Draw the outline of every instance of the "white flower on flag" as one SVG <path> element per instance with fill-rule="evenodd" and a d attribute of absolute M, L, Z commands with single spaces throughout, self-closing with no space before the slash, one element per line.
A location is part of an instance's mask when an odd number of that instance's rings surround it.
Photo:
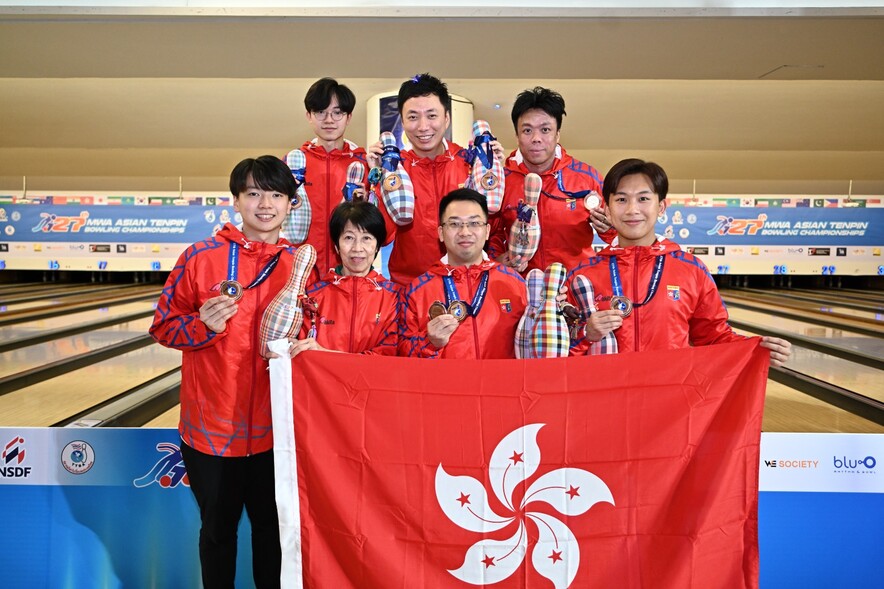
<path fill-rule="evenodd" d="M 448 571 L 461 581 L 476 585 L 492 584 L 508 578 L 520 567 L 527 552 L 527 520 L 533 521 L 538 531 L 538 541 L 532 551 L 531 562 L 538 573 L 551 581 L 556 589 L 565 589 L 573 582 L 579 566 L 579 544 L 570 529 L 556 517 L 525 509 L 535 502 L 544 502 L 563 515 L 574 516 L 583 514 L 598 502 L 615 503 L 606 484 L 597 476 L 583 469 L 563 468 L 542 475 L 533 482 L 518 505 L 513 505 L 513 491 L 536 472 L 540 464 L 540 450 L 536 440 L 537 434 L 544 424 L 532 424 L 517 429 L 505 436 L 493 451 L 489 466 L 489 476 L 494 494 L 509 511 L 507 515 L 498 515 L 490 508 L 485 487 L 473 477 L 448 475 L 441 464 L 437 468 L 435 480 L 436 497 L 443 511 L 452 522 L 466 530 L 484 534 L 501 530 L 515 522 L 518 526 L 511 538 L 500 540 L 484 539 L 468 548 L 462 567 Z"/>

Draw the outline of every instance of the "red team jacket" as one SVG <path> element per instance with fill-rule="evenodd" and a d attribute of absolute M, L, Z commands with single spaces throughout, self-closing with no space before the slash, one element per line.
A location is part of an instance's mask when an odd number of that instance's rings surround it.
<path fill-rule="evenodd" d="M 527 304 L 526 282 L 512 269 L 491 260 L 468 267 L 454 267 L 438 262 L 411 284 L 405 293 L 404 332 L 400 344 L 400 355 L 425 358 L 515 358 L 514 345 L 515 330 Z M 445 290 L 442 276 L 453 276 L 459 299 L 468 303 L 472 302 L 484 271 L 489 271 L 487 294 L 477 316 L 467 317 L 452 334 L 446 346 L 440 349 L 435 347 L 427 338 L 428 310 L 433 301 L 445 302 Z"/>
<path fill-rule="evenodd" d="M 609 259 L 616 257 L 623 287 L 623 294 L 634 303 L 640 303 L 646 298 L 656 258 L 666 256 L 658 290 L 647 305 L 633 308 L 632 313 L 624 319 L 622 326 L 614 331 L 620 352 L 674 349 L 736 341 L 745 338 L 734 333 L 728 323 L 728 315 L 712 277 L 703 263 L 693 255 L 681 250 L 677 244 L 667 239 L 650 246 L 638 246 L 623 248 L 611 246 L 576 267 L 569 275 L 567 285 L 577 273 L 586 277 L 593 283 L 597 306 L 601 310 L 609 310 L 612 293 Z M 571 355 L 584 355 L 590 345 L 585 339 L 572 344 Z M 569 290 L 568 300 L 573 304 L 578 304 Z"/>
<path fill-rule="evenodd" d="M 179 431 L 184 442 L 202 453 L 223 456 L 245 456 L 270 450 L 273 446 L 267 361 L 259 356 L 259 329 L 264 310 L 286 283 L 290 275 L 294 249 L 285 239 L 273 244 L 249 242 L 243 234 L 228 222 L 214 237 L 192 245 L 183 252 L 165 283 L 149 332 L 160 345 L 182 351 L 181 387 L 180 393 L 181 411 Z M 220 283 L 228 278 L 228 261 L 232 243 L 238 244 L 238 280 L 244 287 L 250 284 L 276 253 L 282 251 L 278 264 L 266 280 L 254 288 L 245 290 L 238 304 L 238 309 L 221 333 L 211 332 L 199 318 L 199 308 L 208 299 L 218 296 Z"/>
<path fill-rule="evenodd" d="M 319 281 L 308 287 L 306 294 L 314 299 L 316 310 L 312 311 L 305 310 L 305 317 L 300 336 L 301 340 L 312 335 L 323 348 L 353 353 L 396 355 L 399 333 L 400 287 L 372 270 L 366 277 L 344 276 L 332 270 Z"/>
<path fill-rule="evenodd" d="M 424 273 L 446 253 L 438 237 L 439 214 L 438 209 L 440 200 L 449 192 L 463 186 L 471 170 L 466 150 L 453 143 L 447 143 L 445 153 L 433 159 L 419 158 L 410 150 L 402 152 L 403 164 L 411 178 L 415 194 L 414 222 L 401 227 L 393 223 L 383 205 L 378 206 L 385 218 L 388 241 L 396 237 L 388 263 L 389 273 L 393 281 L 404 286 L 408 285 L 418 276 Z"/>
<path fill-rule="evenodd" d="M 361 161 L 366 167 L 363 182 L 367 176 L 366 151 L 350 141 L 345 140 L 343 149 L 329 152 L 312 141 L 305 142 L 301 147 L 306 157 L 305 188 L 312 210 L 312 220 L 306 242 L 314 247 L 317 255 L 316 268 L 320 274 L 324 274 L 341 263 L 329 233 L 329 220 L 333 211 L 343 199 L 342 189 L 347 182 L 347 168 L 353 161 Z"/>
<path fill-rule="evenodd" d="M 557 146 L 557 156 L 551 169 L 540 175 L 543 182 L 541 195 L 537 207 L 541 229 L 541 235 L 538 250 L 529 262 L 525 272 L 535 268 L 545 270 L 552 262 L 561 262 L 568 270 L 595 253 L 592 247 L 594 232 L 589 222 L 590 212 L 585 207 L 582 198 L 574 199 L 559 190 L 557 179 L 561 176 L 563 186 L 569 193 L 595 189 L 601 200 L 602 190 L 602 178 L 595 168 L 572 158 L 564 149 Z M 516 212 L 519 201 L 524 199 L 524 180 L 529 171 L 524 164 L 518 149 L 507 159 L 505 169 L 505 193 L 500 212 L 491 218 L 492 227 L 488 248 L 489 256 L 495 259 L 506 252 L 510 227 L 516 222 Z M 611 229 L 601 237 L 609 244 L 616 235 L 616 231 Z"/>

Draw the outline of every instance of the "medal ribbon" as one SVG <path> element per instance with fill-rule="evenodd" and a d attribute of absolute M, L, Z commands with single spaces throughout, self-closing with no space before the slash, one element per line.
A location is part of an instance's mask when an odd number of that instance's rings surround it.
<path fill-rule="evenodd" d="M 383 149 L 383 153 L 381 157 L 381 167 L 390 172 L 395 172 L 401 161 L 400 149 L 395 145 L 385 145 Z"/>
<path fill-rule="evenodd" d="M 490 143 L 495 138 L 486 132 L 481 135 L 475 137 L 471 151 L 473 152 L 473 157 L 478 156 L 486 169 L 492 169 L 493 153 Z"/>
<path fill-rule="evenodd" d="M 468 310 L 469 315 L 473 316 L 477 316 L 484 302 L 487 292 L 489 277 L 489 273 L 486 269 L 482 274 L 479 285 L 472 301 L 469 303 Z M 443 281 L 445 289 L 445 296 L 446 298 L 445 305 L 447 309 L 453 301 L 460 301 L 460 300 L 453 277 L 449 276 L 444 276 Z"/>
<path fill-rule="evenodd" d="M 261 270 L 256 278 L 249 285 L 243 288 L 246 290 L 256 287 L 265 281 L 273 271 L 278 263 L 282 251 L 280 250 L 275 254 Z M 238 253 L 239 245 L 234 242 L 230 242 L 228 261 L 227 281 L 236 281 L 238 273 Z"/>
<path fill-rule="evenodd" d="M 653 298 L 657 291 L 660 283 L 666 255 L 657 256 L 649 285 L 647 294 L 643 302 L 639 303 L 633 303 L 633 307 L 639 307 L 645 305 Z M 623 297 L 623 291 L 619 268 L 616 256 L 609 257 L 609 267 L 613 293 L 614 297 Z"/>

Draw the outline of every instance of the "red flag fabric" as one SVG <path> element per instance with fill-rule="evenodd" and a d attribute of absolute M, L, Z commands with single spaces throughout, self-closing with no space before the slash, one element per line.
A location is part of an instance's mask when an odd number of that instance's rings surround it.
<path fill-rule="evenodd" d="M 278 501 L 281 518 L 296 522 L 293 541 L 284 552 L 284 586 L 319 588 L 465 588 L 484 585 L 503 588 L 758 587 L 757 507 L 759 444 L 768 355 L 754 337 L 740 342 L 674 351 L 538 360 L 423 360 L 305 352 L 292 361 L 291 421 L 274 414 L 274 429 L 281 428 L 277 442 Z M 293 453 L 278 445 L 282 437 L 291 438 Z M 292 467 L 290 478 L 279 470 Z"/>

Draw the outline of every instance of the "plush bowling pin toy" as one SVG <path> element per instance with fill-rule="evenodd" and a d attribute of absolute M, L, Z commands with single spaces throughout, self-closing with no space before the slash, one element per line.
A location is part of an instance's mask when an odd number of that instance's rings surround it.
<path fill-rule="evenodd" d="M 259 333 L 261 355 L 266 357 L 268 350 L 268 342 L 283 338 L 289 338 L 296 337 L 301 327 L 303 319 L 303 311 L 301 306 L 307 280 L 313 268 L 316 258 L 316 253 L 314 247 L 308 244 L 299 247 L 295 255 L 290 276 L 286 284 L 274 298 L 263 314 Z"/>
<path fill-rule="evenodd" d="M 377 204 L 374 200 L 373 195 L 366 191 L 363 182 L 365 167 L 363 163 L 358 161 L 354 161 L 347 167 L 347 181 L 342 189 L 343 198 L 346 202 L 367 200 L 373 204 Z"/>
<path fill-rule="evenodd" d="M 543 302 L 536 317 L 532 338 L 533 357 L 540 358 L 564 357 L 568 355 L 570 340 L 568 327 L 565 319 L 559 311 L 556 298 L 565 281 L 566 275 L 565 267 L 561 263 L 555 262 L 548 267 L 544 275 Z"/>
<path fill-rule="evenodd" d="M 524 190 L 525 198 L 518 203 L 517 218 L 510 229 L 508 243 L 508 250 L 510 257 L 521 256 L 523 260 L 530 260 L 538 249 L 540 237 L 540 229 L 539 220 L 536 208 L 542 189 L 542 180 L 538 174 L 530 173 L 525 176 Z"/>
<path fill-rule="evenodd" d="M 590 280 L 584 276 L 580 275 L 576 275 L 572 281 L 571 286 L 572 291 L 584 316 L 588 319 L 591 314 L 597 311 L 593 286 Z M 609 332 L 601 341 L 591 343 L 589 350 L 588 355 L 614 354 L 618 353 L 618 344 L 615 336 L 613 332 Z"/>
<path fill-rule="evenodd" d="M 470 150 L 472 158 L 472 170 L 467 183 L 467 187 L 476 190 L 486 197 L 489 214 L 496 214 L 500 209 L 505 189 L 503 165 L 495 156 L 489 144 L 496 139 L 491 133 L 489 124 L 483 120 L 476 120 L 473 124 L 473 133 L 474 139 Z"/>
<path fill-rule="evenodd" d="M 312 210 L 304 186 L 306 166 L 306 156 L 299 148 L 289 152 L 286 157 L 286 162 L 298 186 L 295 198 L 292 201 L 292 206 L 281 228 L 281 236 L 286 238 L 290 242 L 294 244 L 303 243 L 306 239 L 312 219 Z"/>
<path fill-rule="evenodd" d="M 526 275 L 526 282 L 528 303 L 517 327 L 515 339 L 515 348 L 516 358 L 522 359 L 533 358 L 533 348 L 532 339 L 536 318 L 543 301 L 544 273 L 538 269 L 533 269 Z"/>
<path fill-rule="evenodd" d="M 410 177 L 402 164 L 401 155 L 394 136 L 389 132 L 382 132 L 379 139 L 383 145 L 383 153 L 381 157 L 381 176 L 380 180 L 381 198 L 390 216 L 394 223 L 401 226 L 411 223 L 414 217 L 414 189 Z"/>

